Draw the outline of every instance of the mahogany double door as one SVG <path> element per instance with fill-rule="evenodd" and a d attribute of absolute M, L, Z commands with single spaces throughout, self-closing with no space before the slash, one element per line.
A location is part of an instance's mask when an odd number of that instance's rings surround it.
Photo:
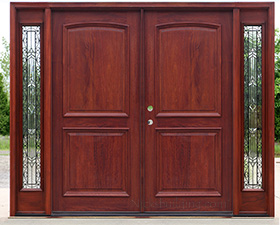
<path fill-rule="evenodd" d="M 52 208 L 53 212 L 81 213 L 88 212 L 95 214 L 102 213 L 123 213 L 127 214 L 156 213 L 221 212 L 229 214 L 232 210 L 232 11 L 183 11 L 104 10 L 92 11 L 54 11 L 52 17 L 53 110 L 52 114 L 53 128 Z M 154 110 L 147 110 L 147 106 L 152 106 Z"/>

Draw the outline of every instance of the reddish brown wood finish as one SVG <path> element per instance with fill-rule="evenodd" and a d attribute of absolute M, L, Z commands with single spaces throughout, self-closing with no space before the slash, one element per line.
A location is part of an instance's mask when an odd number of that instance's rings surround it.
<path fill-rule="evenodd" d="M 220 12 L 209 12 L 193 11 L 188 13 L 171 11 L 158 12 L 146 12 L 145 23 L 145 106 L 154 105 L 154 111 L 145 113 L 146 121 L 150 118 L 154 120 L 154 125 L 146 127 L 145 146 L 145 199 L 147 211 L 232 211 L 231 196 L 232 190 L 231 167 L 232 143 L 231 107 L 232 99 L 232 62 L 232 12 L 228 11 Z"/>
<path fill-rule="evenodd" d="M 233 8 L 248 9 L 267 9 L 273 6 L 273 2 L 237 2 L 203 3 L 181 2 L 150 2 L 152 3 L 147 2 L 135 3 L 127 2 L 129 3 L 123 2 L 115 2 L 105 3 L 100 2 L 96 3 L 96 2 L 88 3 L 70 2 L 66 3 L 44 2 L 36 2 L 31 4 L 24 2 L 15 2 L 11 4 L 16 6 L 17 9 L 40 9 L 49 8 L 62 11 L 60 10 L 66 11 L 70 9 L 81 10 L 90 10 L 104 8 L 111 8 L 132 9 L 141 9 L 141 8 L 145 10 L 150 9 L 166 9 L 173 8 L 178 10 L 193 9 L 199 8 L 202 9 L 209 9 L 232 10 Z"/>
<path fill-rule="evenodd" d="M 63 129 L 63 162 L 66 162 L 63 166 L 63 196 L 92 197 L 129 197 L 131 190 L 131 169 L 130 160 L 131 156 L 129 142 L 128 128 L 113 129 L 103 128 L 95 128 L 81 127 L 78 129 L 73 129 L 65 127 Z"/>
<path fill-rule="evenodd" d="M 222 194 L 221 164 L 222 160 L 221 141 L 221 127 L 216 128 L 214 127 L 189 127 L 183 128 L 156 128 L 157 169 L 156 173 L 157 184 L 155 197 L 179 197 L 188 197 L 221 196 Z"/>
<path fill-rule="evenodd" d="M 12 165 L 11 172 L 11 193 L 12 197 L 11 212 L 11 216 L 26 211 L 32 214 L 45 214 L 44 205 L 44 172 L 41 173 L 42 187 L 41 189 L 32 189 L 28 190 L 22 188 L 22 151 L 18 151 L 18 149 L 22 149 L 22 76 L 22 64 L 21 51 L 22 53 L 21 44 L 21 25 L 37 25 L 41 26 L 41 37 L 42 41 L 41 46 L 41 75 L 44 79 L 44 69 L 43 56 L 44 52 L 43 43 L 44 38 L 43 36 L 44 32 L 43 23 L 43 10 L 25 10 L 23 11 L 17 11 L 15 23 L 11 26 L 15 26 L 13 32 L 11 29 L 11 39 L 12 47 L 14 44 L 16 49 L 11 48 L 11 71 L 11 138 L 11 167 Z M 42 153 L 41 158 L 42 164 L 42 168 L 44 168 L 44 140 L 42 136 L 41 143 L 42 141 Z M 41 133 L 43 133 L 44 125 L 43 119 L 44 113 L 44 104 L 42 106 L 41 121 L 42 119 Z M 43 93 L 44 87 L 44 82 L 42 78 L 41 83 Z M 41 102 L 44 103 L 44 100 L 43 94 L 42 95 Z M 12 10 L 12 15 L 16 11 Z M 16 145 L 12 145 L 14 141 Z"/>
<path fill-rule="evenodd" d="M 233 169 L 233 214 L 238 216 L 239 212 L 240 193 L 241 179 L 241 158 L 240 149 L 242 149 L 242 136 L 240 130 L 242 126 L 242 116 L 241 103 L 240 99 L 242 98 L 241 93 L 241 77 L 240 73 L 241 55 L 241 47 L 240 49 L 241 44 L 240 15 L 240 9 L 233 9 L 233 50 L 234 48 L 233 55 Z"/>
<path fill-rule="evenodd" d="M 51 165 L 52 151 L 52 135 L 51 131 L 52 125 L 51 127 L 52 122 L 50 118 L 52 118 L 52 77 L 52 68 L 51 61 L 52 63 L 51 50 L 51 11 L 48 7 L 45 11 L 44 20 L 45 21 L 44 26 L 45 27 L 44 34 L 44 54 L 45 52 L 44 59 L 44 105 L 44 134 L 43 132 L 45 142 L 44 143 L 44 175 L 45 207 L 45 213 L 50 216 L 51 212 L 51 204 L 52 206 L 51 197 L 51 182 L 52 184 L 51 175 Z"/>
<path fill-rule="evenodd" d="M 235 51 L 237 56 L 235 59 L 238 60 L 238 56 L 240 54 L 240 75 L 238 76 L 237 70 L 239 66 L 239 62 L 235 61 L 236 74 L 234 83 L 235 87 L 234 92 L 234 103 L 235 107 L 234 126 L 234 140 L 236 140 L 234 150 L 235 151 L 234 158 L 234 165 L 236 169 L 234 177 L 234 197 L 235 195 L 234 212 L 235 215 L 245 214 L 258 214 L 274 216 L 274 196 L 272 200 L 271 194 L 274 193 L 274 180 L 270 177 L 274 175 L 274 157 L 271 152 L 274 152 L 274 148 L 272 144 L 274 136 L 274 112 L 273 107 L 274 103 L 274 99 L 271 94 L 274 90 L 274 84 L 272 84 L 272 80 L 274 80 L 274 75 L 271 70 L 274 66 L 271 54 L 274 48 L 272 45 L 273 39 L 271 35 L 273 32 L 273 20 L 268 20 L 269 10 L 258 10 L 249 9 L 245 10 L 241 10 L 239 15 L 236 13 L 235 19 L 240 22 L 240 29 L 235 31 L 236 45 L 240 44 L 241 55 L 238 50 Z M 243 26 L 246 25 L 257 25 L 255 24 L 263 26 L 263 73 L 262 71 L 263 79 L 263 119 L 263 180 L 263 189 L 257 190 L 251 190 L 243 189 L 243 169 L 244 171 L 243 162 L 243 112 L 244 108 L 243 95 L 243 76 L 244 72 L 243 65 L 244 61 L 243 54 Z M 237 133 L 238 125 L 242 128 L 241 132 Z M 237 36 L 240 32 L 240 43 Z M 238 82 L 240 82 L 240 86 L 238 86 Z M 273 8 L 273 3 L 270 7 Z"/>
<path fill-rule="evenodd" d="M 16 214 L 17 208 L 16 210 L 17 198 L 17 192 L 16 190 L 18 185 L 17 180 L 18 177 L 17 172 L 18 171 L 17 164 L 18 166 L 17 159 L 17 150 L 16 152 L 18 140 L 17 120 L 18 120 L 17 116 L 17 112 L 19 112 L 19 108 L 17 107 L 17 103 L 18 99 L 16 89 L 17 91 L 17 81 L 18 83 L 17 72 L 18 69 L 17 64 L 18 60 L 16 59 L 18 55 L 16 54 L 18 46 L 17 43 L 17 37 L 18 33 L 17 26 L 17 19 L 16 10 L 14 6 L 15 5 L 11 5 L 10 10 L 10 53 L 11 51 L 10 58 L 10 215 L 13 216 Z"/>
<path fill-rule="evenodd" d="M 252 3 L 31 3 L 11 3 L 11 132 L 11 215 L 28 214 L 50 214 L 54 211 L 232 211 L 234 215 L 255 214 L 274 216 L 274 71 L 274 3 Z M 20 24 L 41 24 L 43 28 L 43 57 L 42 65 L 44 76 L 43 98 L 44 112 L 42 174 L 43 187 L 41 191 L 21 190 L 21 142 L 21 102 L 21 59 Z M 264 101 L 263 124 L 264 191 L 242 191 L 243 180 L 242 153 L 243 143 L 242 130 L 242 75 L 242 24 L 264 24 Z M 181 202 L 189 202 L 188 207 L 180 208 L 165 204 L 176 198 Z M 96 157 L 109 163 L 97 164 L 90 151 L 89 145 L 95 146 Z M 94 43 L 90 37 L 95 38 L 105 51 L 96 49 L 90 51 Z M 82 76 L 87 73 L 93 74 L 104 72 L 104 77 L 99 79 L 95 76 Z M 112 154 L 102 154 L 100 149 L 116 149 Z M 149 105 L 154 105 L 154 111 L 150 113 L 145 109 Z M 149 118 L 154 120 L 153 126 L 146 126 Z M 83 174 L 82 170 L 96 171 L 91 177 L 90 172 Z M 105 60 L 89 61 L 97 56 Z M 73 182 L 68 172 L 77 178 Z M 115 162 L 112 158 L 117 158 L 121 163 Z M 183 58 L 194 59 L 182 62 Z M 97 89 L 92 85 L 99 82 Z M 115 41 L 108 42 L 111 36 Z M 183 50 L 191 46 L 190 51 Z M 111 179 L 102 179 L 102 175 Z M 119 82 L 110 83 L 111 79 Z M 95 100 L 88 98 L 91 94 Z M 131 205 L 128 200 L 133 200 Z"/>
<path fill-rule="evenodd" d="M 139 143 L 139 66 L 140 26 L 140 13 L 136 11 L 127 12 L 115 11 L 97 11 L 95 12 L 54 12 L 52 16 L 53 50 L 53 98 L 53 121 L 53 211 L 139 211 L 139 205 L 133 204 L 133 200 L 139 202 L 140 190 L 140 165 L 139 160 L 140 156 Z"/>
<path fill-rule="evenodd" d="M 65 117 L 94 117 L 98 116 L 102 117 L 106 116 L 111 117 L 128 117 L 129 111 L 129 67 L 131 66 L 129 62 L 129 26 L 125 24 L 112 23 L 108 22 L 84 22 L 76 24 L 72 23 L 63 25 L 63 80 L 65 87 L 63 90 L 63 112 Z M 81 51 L 83 54 L 76 54 Z"/>
<path fill-rule="evenodd" d="M 275 177 L 274 169 L 275 165 L 274 160 L 274 123 L 275 125 L 274 118 L 275 118 L 274 111 L 274 85 L 275 87 L 274 80 L 274 45 L 274 20 L 275 16 L 274 4 L 271 4 L 268 10 L 267 27 L 268 27 L 266 37 L 267 35 L 267 50 L 266 55 L 267 61 L 265 62 L 266 66 L 266 74 L 267 85 L 264 91 L 266 94 L 266 102 L 267 100 L 266 109 L 267 111 L 265 116 L 265 124 L 266 126 L 264 132 L 267 134 L 265 142 L 265 146 L 264 151 L 265 149 L 266 159 L 267 165 L 265 173 L 267 185 L 267 213 L 270 217 L 275 215 L 275 198 L 274 194 L 275 192 L 274 175 Z"/>
<path fill-rule="evenodd" d="M 171 20 L 161 24 L 158 22 L 155 26 L 155 99 L 155 109 L 156 117 L 200 117 L 209 116 L 220 117 L 221 109 L 221 28 L 220 24 L 209 23 L 205 22 L 173 22 Z M 192 21 L 189 17 L 182 21 Z"/>
<path fill-rule="evenodd" d="M 144 171 L 145 173 L 144 166 L 144 154 L 145 142 L 144 144 L 145 128 L 146 125 L 145 120 L 145 89 L 145 73 L 144 68 L 145 64 L 144 55 L 145 44 L 144 39 L 145 35 L 144 33 L 145 19 L 144 11 L 143 7 L 140 11 L 140 51 L 139 55 L 140 57 L 139 61 L 140 67 L 139 91 L 140 116 L 140 133 L 139 137 L 140 141 L 140 177 L 141 181 L 140 192 L 140 196 L 139 200 L 140 204 L 140 212 L 143 213 L 145 209 L 144 204 L 144 198 L 145 198 L 144 194 L 145 194 L 143 186 L 144 186 Z"/>

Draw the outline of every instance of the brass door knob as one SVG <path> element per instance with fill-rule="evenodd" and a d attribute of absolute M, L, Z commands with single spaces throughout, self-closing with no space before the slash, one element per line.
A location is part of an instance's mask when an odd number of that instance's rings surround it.
<path fill-rule="evenodd" d="M 150 104 L 147 108 L 148 111 L 151 112 L 153 111 L 153 106 L 151 105 Z"/>

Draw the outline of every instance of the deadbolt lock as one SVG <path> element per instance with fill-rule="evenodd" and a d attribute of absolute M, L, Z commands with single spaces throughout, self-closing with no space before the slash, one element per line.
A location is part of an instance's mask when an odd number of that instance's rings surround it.
<path fill-rule="evenodd" d="M 153 120 L 151 118 L 150 120 L 149 118 L 148 123 L 149 126 L 153 124 Z"/>

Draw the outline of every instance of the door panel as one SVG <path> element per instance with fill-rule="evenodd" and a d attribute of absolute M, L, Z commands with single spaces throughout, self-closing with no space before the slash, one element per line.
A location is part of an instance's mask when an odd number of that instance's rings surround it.
<path fill-rule="evenodd" d="M 140 13 L 132 11 L 128 12 L 106 11 L 79 12 L 75 11 L 71 12 L 53 12 L 53 106 L 53 211 L 139 211 L 139 205 L 133 204 L 133 200 L 139 202 L 140 194 L 140 178 L 139 107 L 139 56 L 140 34 L 139 25 Z"/>
<path fill-rule="evenodd" d="M 101 116 L 124 116 L 128 116 L 129 104 L 129 48 L 128 25 L 112 23 L 112 24 L 106 22 L 100 23 L 86 23 L 69 24 L 63 25 L 63 79 L 65 85 L 63 89 L 63 100 L 64 116 L 76 116 L 80 117 Z M 76 54 L 81 51 L 84 54 Z"/>
<path fill-rule="evenodd" d="M 128 137 L 127 133 L 128 129 L 113 130 L 107 129 L 63 129 L 63 143 L 65 143 L 63 147 L 63 165 L 65 165 L 63 169 L 63 196 L 105 196 L 128 197 L 130 192 L 130 175 L 128 175 L 130 171 L 130 156 L 128 148 Z M 88 173 L 84 171 L 90 171 Z"/>
<path fill-rule="evenodd" d="M 156 144 L 157 156 L 157 190 L 156 197 L 168 197 L 176 196 L 180 197 L 195 196 L 221 196 L 221 186 L 222 182 L 221 177 L 221 141 L 220 128 L 195 128 L 179 129 L 173 128 L 165 129 L 158 128 L 156 131 L 157 146 Z"/>
<path fill-rule="evenodd" d="M 155 46 L 155 72 L 157 76 L 155 78 L 156 86 L 155 101 L 157 112 L 157 117 L 176 116 L 184 117 L 191 116 L 220 116 L 221 102 L 221 28 L 220 24 L 213 24 L 197 22 L 188 23 L 182 22 L 173 22 L 156 25 L 155 38 L 156 41 Z"/>
<path fill-rule="evenodd" d="M 151 119 L 154 121 L 153 125 L 145 125 L 145 150 L 144 154 L 145 168 L 144 178 L 145 182 L 145 211 L 223 211 L 227 212 L 232 210 L 231 198 L 232 184 L 231 166 L 232 144 L 232 87 L 232 12 L 209 12 L 189 11 L 185 12 L 157 11 L 145 13 L 145 108 L 150 105 L 154 105 L 154 112 L 145 111 L 145 120 Z"/>

